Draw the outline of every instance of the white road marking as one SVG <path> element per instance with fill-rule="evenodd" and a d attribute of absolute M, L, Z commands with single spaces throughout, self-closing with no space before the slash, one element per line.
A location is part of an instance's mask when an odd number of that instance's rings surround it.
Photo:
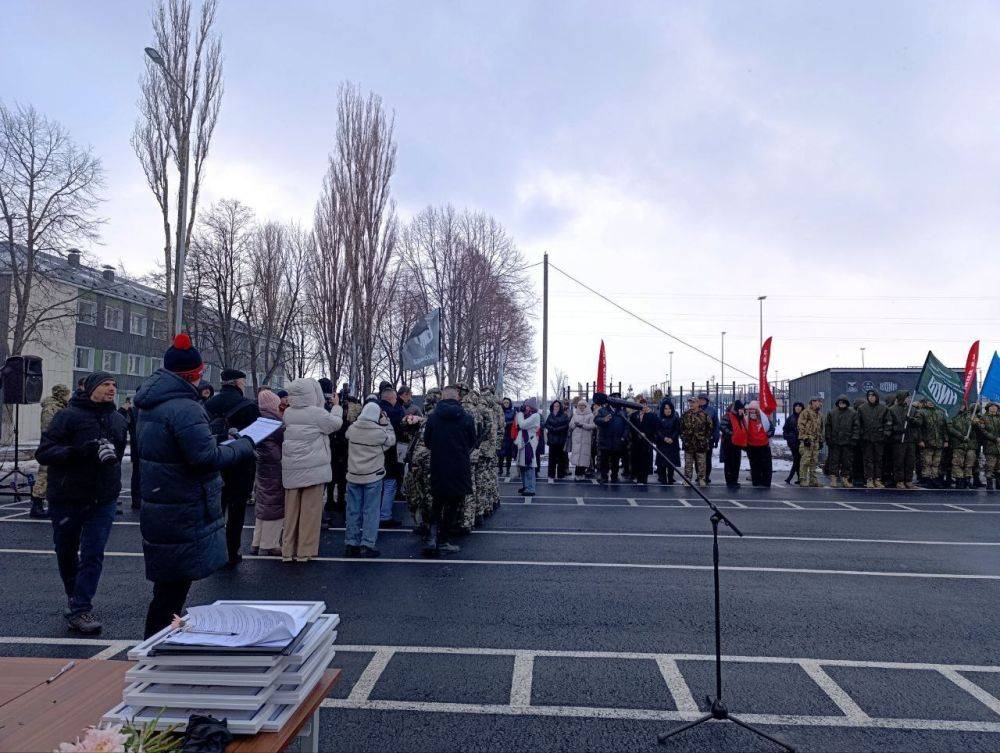
<path fill-rule="evenodd" d="M 793 509 L 797 509 L 800 510 L 804 509 L 799 505 L 791 501 L 787 500 L 778 500 L 781 502 L 786 505 L 787 505 Z"/>
<path fill-rule="evenodd" d="M 341 557 L 318 556 L 310 559 L 314 562 L 331 562 L 361 565 L 394 564 L 459 566 L 478 566 L 609 569 L 683 571 L 709 571 L 714 568 L 710 565 L 702 565 L 659 563 L 631 563 L 523 560 L 389 558 L 362 559 Z M 720 566 L 719 570 L 731 572 L 832 576 L 886 577 L 912 579 L 988 581 L 1000 581 L 1000 575 L 992 574 L 948 573 L 931 573 L 907 571 L 879 571 L 738 566 Z M 0 554 L 55 555 L 53 550 L 2 548 Z M 141 552 L 128 552 L 106 551 L 105 557 L 140 558 L 144 556 Z M 277 558 L 255 555 L 245 555 L 243 560 L 260 560 L 277 561 Z"/>
<path fill-rule="evenodd" d="M 577 505 L 581 506 L 585 505 L 585 502 L 583 497 L 576 497 L 575 499 Z"/>
<path fill-rule="evenodd" d="M 534 654 L 530 652 L 520 651 L 514 654 L 514 664 L 511 683 L 510 702 L 510 707 L 531 707 L 532 682 L 534 659 Z"/>
<path fill-rule="evenodd" d="M 921 512 L 917 508 L 900 503 L 889 503 L 896 507 L 911 512 Z"/>
<path fill-rule="evenodd" d="M 637 507 L 638 505 L 637 501 L 633 498 L 628 498 L 627 501 L 628 505 L 632 507 Z"/>
<path fill-rule="evenodd" d="M 368 702 L 370 694 L 392 657 L 394 650 L 386 648 L 378 648 L 375 653 L 349 694 L 348 699 L 353 702 Z"/>
<path fill-rule="evenodd" d="M 106 648 L 89 658 L 99 660 L 108 659 L 124 651 L 128 650 L 137 645 L 137 641 L 118 640 L 120 641 L 114 641 Z"/>
<path fill-rule="evenodd" d="M 816 661 L 804 661 L 799 664 L 803 669 L 845 715 L 849 719 L 856 722 L 861 722 L 870 718 L 868 714 L 862 710 L 846 691 L 829 676 Z"/>
<path fill-rule="evenodd" d="M 799 511 L 804 513 L 855 512 L 893 514 L 914 514 L 909 511 L 900 509 L 870 508 L 857 507 L 832 501 L 821 504 L 835 504 L 844 506 L 835 508 L 825 507 L 801 507 Z M 681 505 L 641 504 L 638 509 L 656 509 L 677 511 L 700 510 L 701 506 L 693 506 L 687 500 L 675 499 Z M 517 499 L 504 497 L 505 503 L 510 509 L 516 509 L 521 506 L 528 505 L 534 507 L 557 506 L 566 507 L 570 502 L 553 503 L 541 501 L 536 497 L 534 501 L 521 503 L 506 501 Z M 788 511 L 787 507 L 769 506 L 745 507 L 744 512 Z M 921 509 L 913 511 L 918 514 L 959 514 L 962 510 L 927 510 Z M 1000 515 L 1000 509 L 976 510 L 966 508 L 963 512 L 981 515 Z M 588 504 L 589 507 L 612 508 L 629 507 L 626 503 L 621 505 L 605 504 Z M 591 498 L 595 500 L 606 500 L 613 501 L 626 498 Z M 924 503 L 944 506 L 946 503 Z M 870 504 L 886 504 L 885 502 L 869 503 Z M 716 502 L 729 500 L 712 500 Z"/>
<path fill-rule="evenodd" d="M 1000 714 L 1000 700 L 978 685 L 962 675 L 953 669 L 942 668 L 937 671 L 992 710 L 995 714 Z"/>
<path fill-rule="evenodd" d="M 747 505 L 737 500 L 733 499 L 728 502 L 738 509 L 747 509 L 748 507 Z"/>
<path fill-rule="evenodd" d="M 676 660 L 668 656 L 657 656 L 656 661 L 679 712 L 698 712 L 698 706 L 685 679 L 679 669 Z"/>
<path fill-rule="evenodd" d="M 962 512 L 974 512 L 971 509 L 957 505 L 948 503 L 942 503 L 946 506 Z"/>
<path fill-rule="evenodd" d="M 688 712 L 640 709 L 558 706 L 540 706 L 516 707 L 499 705 L 396 701 L 371 701 L 360 703 L 340 699 L 328 698 L 321 703 L 322 708 L 410 712 L 518 716 L 558 717 L 644 721 L 691 721 L 701 716 L 701 712 Z M 843 716 L 802 716 L 771 714 L 738 714 L 745 723 L 761 726 L 807 726 L 967 732 L 1000 733 L 1000 723 L 918 719 L 872 718 L 863 721 L 853 720 Z"/>
<path fill-rule="evenodd" d="M 18 519 L 21 516 L 27 515 L 28 510 L 23 510 L 16 513 L 0 517 L 0 522 L 5 521 Z M 44 522 L 50 522 L 48 521 L 41 521 Z"/>

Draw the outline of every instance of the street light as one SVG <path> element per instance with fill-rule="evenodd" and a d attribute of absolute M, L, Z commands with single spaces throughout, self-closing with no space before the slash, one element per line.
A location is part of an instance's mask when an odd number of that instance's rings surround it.
<path fill-rule="evenodd" d="M 178 169 L 179 173 L 177 243 L 174 328 L 177 333 L 183 331 L 184 276 L 186 256 L 187 206 L 189 146 L 189 125 L 182 130 L 178 153 Z M 187 93 L 176 79 L 167 70 L 163 56 L 155 48 L 147 47 L 143 49 L 147 56 L 163 73 L 165 78 L 176 87 L 179 94 L 183 95 L 185 105 L 190 101 Z"/>
<path fill-rule="evenodd" d="M 674 351 L 669 351 L 669 366 L 668 387 L 668 391 L 672 396 L 672 382 L 673 366 L 672 359 Z"/>
<path fill-rule="evenodd" d="M 763 340 L 763 303 L 767 298 L 766 294 L 762 296 L 758 296 L 757 300 L 759 301 L 760 307 L 760 339 L 759 346 L 762 350 Z"/>
<path fill-rule="evenodd" d="M 864 347 L 860 347 L 862 366 L 863 370 L 865 367 L 865 352 L 866 348 Z"/>

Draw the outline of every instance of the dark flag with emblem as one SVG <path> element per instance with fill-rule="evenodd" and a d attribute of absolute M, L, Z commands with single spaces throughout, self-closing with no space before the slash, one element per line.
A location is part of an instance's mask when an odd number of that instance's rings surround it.
<path fill-rule="evenodd" d="M 440 309 L 434 309 L 419 320 L 402 345 L 400 355 L 402 369 L 409 371 L 417 370 L 437 363 L 439 359 L 440 347 Z"/>
<path fill-rule="evenodd" d="M 938 408 L 946 412 L 949 418 L 954 418 L 963 407 L 964 401 L 965 386 L 962 378 L 954 371 L 946 367 L 929 351 L 919 377 L 916 389 L 916 395 L 925 396 L 931 398 Z"/>

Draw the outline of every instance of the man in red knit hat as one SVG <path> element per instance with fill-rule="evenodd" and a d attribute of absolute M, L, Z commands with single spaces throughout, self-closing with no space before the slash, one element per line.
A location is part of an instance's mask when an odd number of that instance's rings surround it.
<path fill-rule="evenodd" d="M 202 358 L 186 333 L 177 335 L 164 355 L 164 364 L 140 388 L 133 402 L 139 411 L 137 419 L 141 468 L 142 503 L 140 521 L 147 580 L 153 581 L 153 598 L 146 616 L 145 637 L 149 637 L 168 625 L 174 614 L 181 614 L 192 582 L 206 577 L 228 562 L 221 497 L 222 482 L 220 470 L 248 461 L 255 454 L 252 440 L 242 437 L 221 446 L 212 432 L 197 388 L 204 370 Z"/>

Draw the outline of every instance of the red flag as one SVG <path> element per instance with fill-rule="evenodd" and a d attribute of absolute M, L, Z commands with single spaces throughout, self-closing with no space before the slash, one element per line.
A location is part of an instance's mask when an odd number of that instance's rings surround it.
<path fill-rule="evenodd" d="M 606 371 L 606 357 L 604 341 L 601 340 L 598 365 L 597 376 L 595 391 L 598 392 L 605 392 Z"/>
<path fill-rule="evenodd" d="M 980 341 L 975 341 L 972 345 L 968 354 L 965 370 L 964 381 L 964 395 L 963 404 L 967 407 L 970 392 L 972 387 L 976 380 L 976 375 L 978 364 Z"/>
<path fill-rule="evenodd" d="M 759 369 L 759 400 L 760 408 L 762 412 L 769 415 L 774 413 L 777 407 L 776 401 L 771 390 L 767 377 L 771 352 L 771 347 L 772 339 L 770 336 L 763 344 L 760 354 Z"/>

